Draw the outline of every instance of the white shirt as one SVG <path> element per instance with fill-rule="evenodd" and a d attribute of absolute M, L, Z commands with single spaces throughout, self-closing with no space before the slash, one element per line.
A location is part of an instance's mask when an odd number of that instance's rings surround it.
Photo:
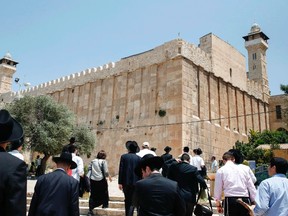
<path fill-rule="evenodd" d="M 239 166 L 228 160 L 224 166 L 219 169 L 218 170 L 216 174 L 215 181 L 214 196 L 216 200 L 220 201 L 221 199 L 222 191 L 224 191 L 224 196 L 227 197 L 249 197 L 249 193 L 250 195 L 251 202 L 255 200 L 256 193 L 256 189 L 253 183 L 251 178 L 246 171 Z"/>
<path fill-rule="evenodd" d="M 24 156 L 17 150 L 13 150 L 7 153 L 9 153 L 10 154 L 18 158 L 19 158 L 19 159 L 24 161 Z"/>
<path fill-rule="evenodd" d="M 74 153 L 72 153 L 72 160 L 77 164 L 77 168 L 73 169 L 72 170 L 72 177 L 79 181 L 80 181 L 80 175 L 81 177 L 84 173 L 84 166 L 82 158 L 78 156 Z"/>
<path fill-rule="evenodd" d="M 141 159 L 144 155 L 148 154 L 151 154 L 155 156 L 157 156 L 155 152 L 149 149 L 143 149 L 141 150 L 137 153 L 135 154 L 137 155 L 141 157 Z"/>
<path fill-rule="evenodd" d="M 248 174 L 252 180 L 253 184 L 254 183 L 257 181 L 256 177 L 250 167 L 246 165 L 242 164 L 238 164 L 238 166 L 240 166 L 243 170 L 244 168 L 244 171 L 248 173 Z"/>
<path fill-rule="evenodd" d="M 195 155 L 194 157 L 193 155 L 191 162 L 190 160 L 190 164 L 196 167 L 197 167 L 198 172 L 200 169 L 201 171 L 201 166 L 205 166 L 205 164 L 203 158 L 202 159 L 199 155 Z"/>

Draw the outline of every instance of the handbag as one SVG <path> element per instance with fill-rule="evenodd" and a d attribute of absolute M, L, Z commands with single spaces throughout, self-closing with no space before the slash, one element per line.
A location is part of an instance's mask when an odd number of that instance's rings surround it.
<path fill-rule="evenodd" d="M 207 190 L 208 197 L 210 206 L 210 208 L 206 205 L 204 205 L 198 204 L 198 202 L 200 198 L 202 190 L 206 190 L 203 188 L 201 188 L 199 193 L 198 196 L 196 204 L 194 211 L 194 215 L 199 216 L 212 216 L 213 214 L 212 204 L 211 201 L 211 197 L 210 197 L 208 189 Z"/>
<path fill-rule="evenodd" d="M 99 160 L 98 159 L 98 164 L 100 168 L 102 174 L 105 181 L 107 181 L 106 178 L 106 176 L 104 170 L 104 160 L 100 166 Z"/>

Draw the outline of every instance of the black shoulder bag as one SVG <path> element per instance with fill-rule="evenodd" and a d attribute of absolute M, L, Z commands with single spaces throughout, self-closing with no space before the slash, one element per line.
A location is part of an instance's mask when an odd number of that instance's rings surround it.
<path fill-rule="evenodd" d="M 212 206 L 211 199 L 208 189 L 207 190 L 208 198 L 210 206 L 210 208 L 206 205 L 204 205 L 198 204 L 198 202 L 200 198 L 202 190 L 206 190 L 205 189 L 201 187 L 200 192 L 199 192 L 196 204 L 194 211 L 194 214 L 197 216 L 211 216 L 213 215 L 213 211 Z"/>
<path fill-rule="evenodd" d="M 106 176 L 104 170 L 104 160 L 100 166 L 99 160 L 98 159 L 98 164 L 100 168 L 105 181 L 106 181 Z"/>

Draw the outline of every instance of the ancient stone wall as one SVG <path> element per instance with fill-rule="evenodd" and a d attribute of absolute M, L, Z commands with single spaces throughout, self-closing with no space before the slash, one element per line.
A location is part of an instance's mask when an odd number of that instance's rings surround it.
<path fill-rule="evenodd" d="M 282 128 L 288 131 L 288 127 L 287 123 L 285 124 L 285 118 L 287 119 L 287 115 L 286 118 L 284 112 L 288 113 L 287 112 L 288 106 L 288 95 L 286 94 L 281 94 L 283 95 L 279 95 L 271 96 L 269 100 L 269 106 L 270 110 L 269 120 L 271 128 L 271 130 L 277 130 Z M 280 110 L 281 115 L 277 117 L 276 106 L 280 106 L 281 108 L 281 112 Z M 286 119 L 286 123 L 287 121 Z"/>
<path fill-rule="evenodd" d="M 207 163 L 212 155 L 216 155 L 218 159 L 238 140 L 246 141 L 249 129 L 262 130 L 267 127 L 267 120 L 259 112 L 269 112 L 265 107 L 266 103 L 262 102 L 261 98 L 244 89 L 244 82 L 246 78 L 239 80 L 239 85 L 232 85 L 236 80 L 226 80 L 227 70 L 230 57 L 223 55 L 217 61 L 223 58 L 226 66 L 213 68 L 213 56 L 199 48 L 182 40 L 177 39 L 143 53 L 124 58 L 115 63 L 110 63 L 101 67 L 93 68 L 21 91 L 20 94 L 40 95 L 47 94 L 52 96 L 57 102 L 65 104 L 77 115 L 77 124 L 87 123 L 97 136 L 97 145 L 92 154 L 94 157 L 99 150 L 104 149 L 108 154 L 109 167 L 112 174 L 117 174 L 119 160 L 121 155 L 126 152 L 125 145 L 126 140 L 135 140 L 141 145 L 143 141 L 148 141 L 152 147 L 156 147 L 158 156 L 162 154 L 166 144 L 172 147 L 172 153 L 175 157 L 180 154 L 183 146 L 188 146 L 192 149 L 198 147 L 203 149 L 203 156 Z M 0 98 L 3 102 L 11 102 L 19 93 L 2 94 Z M 243 64 L 241 58 L 232 61 L 231 65 Z M 239 56 L 233 52 L 229 48 L 231 55 Z M 240 74 L 241 69 L 236 69 L 231 72 L 238 70 Z M 85 159 L 86 164 L 91 159 Z"/>

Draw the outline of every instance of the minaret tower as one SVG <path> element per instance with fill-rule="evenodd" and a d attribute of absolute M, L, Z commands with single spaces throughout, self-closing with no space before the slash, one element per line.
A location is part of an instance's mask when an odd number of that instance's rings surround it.
<path fill-rule="evenodd" d="M 245 48 L 247 49 L 248 53 L 248 68 L 249 66 L 248 75 L 248 79 L 253 80 L 258 83 L 262 85 L 262 91 L 263 97 L 262 99 L 267 102 L 270 95 L 267 72 L 266 51 L 268 48 L 268 40 L 269 38 L 262 32 L 260 27 L 258 24 L 254 23 L 251 28 L 250 33 L 247 34 L 249 35 L 242 37 L 245 41 Z"/>
<path fill-rule="evenodd" d="M 4 57 L 1 59 L 0 60 L 0 94 L 12 91 L 12 81 L 13 75 L 16 71 L 16 65 L 19 63 L 12 59 L 12 57 L 10 53 L 6 53 Z"/>

